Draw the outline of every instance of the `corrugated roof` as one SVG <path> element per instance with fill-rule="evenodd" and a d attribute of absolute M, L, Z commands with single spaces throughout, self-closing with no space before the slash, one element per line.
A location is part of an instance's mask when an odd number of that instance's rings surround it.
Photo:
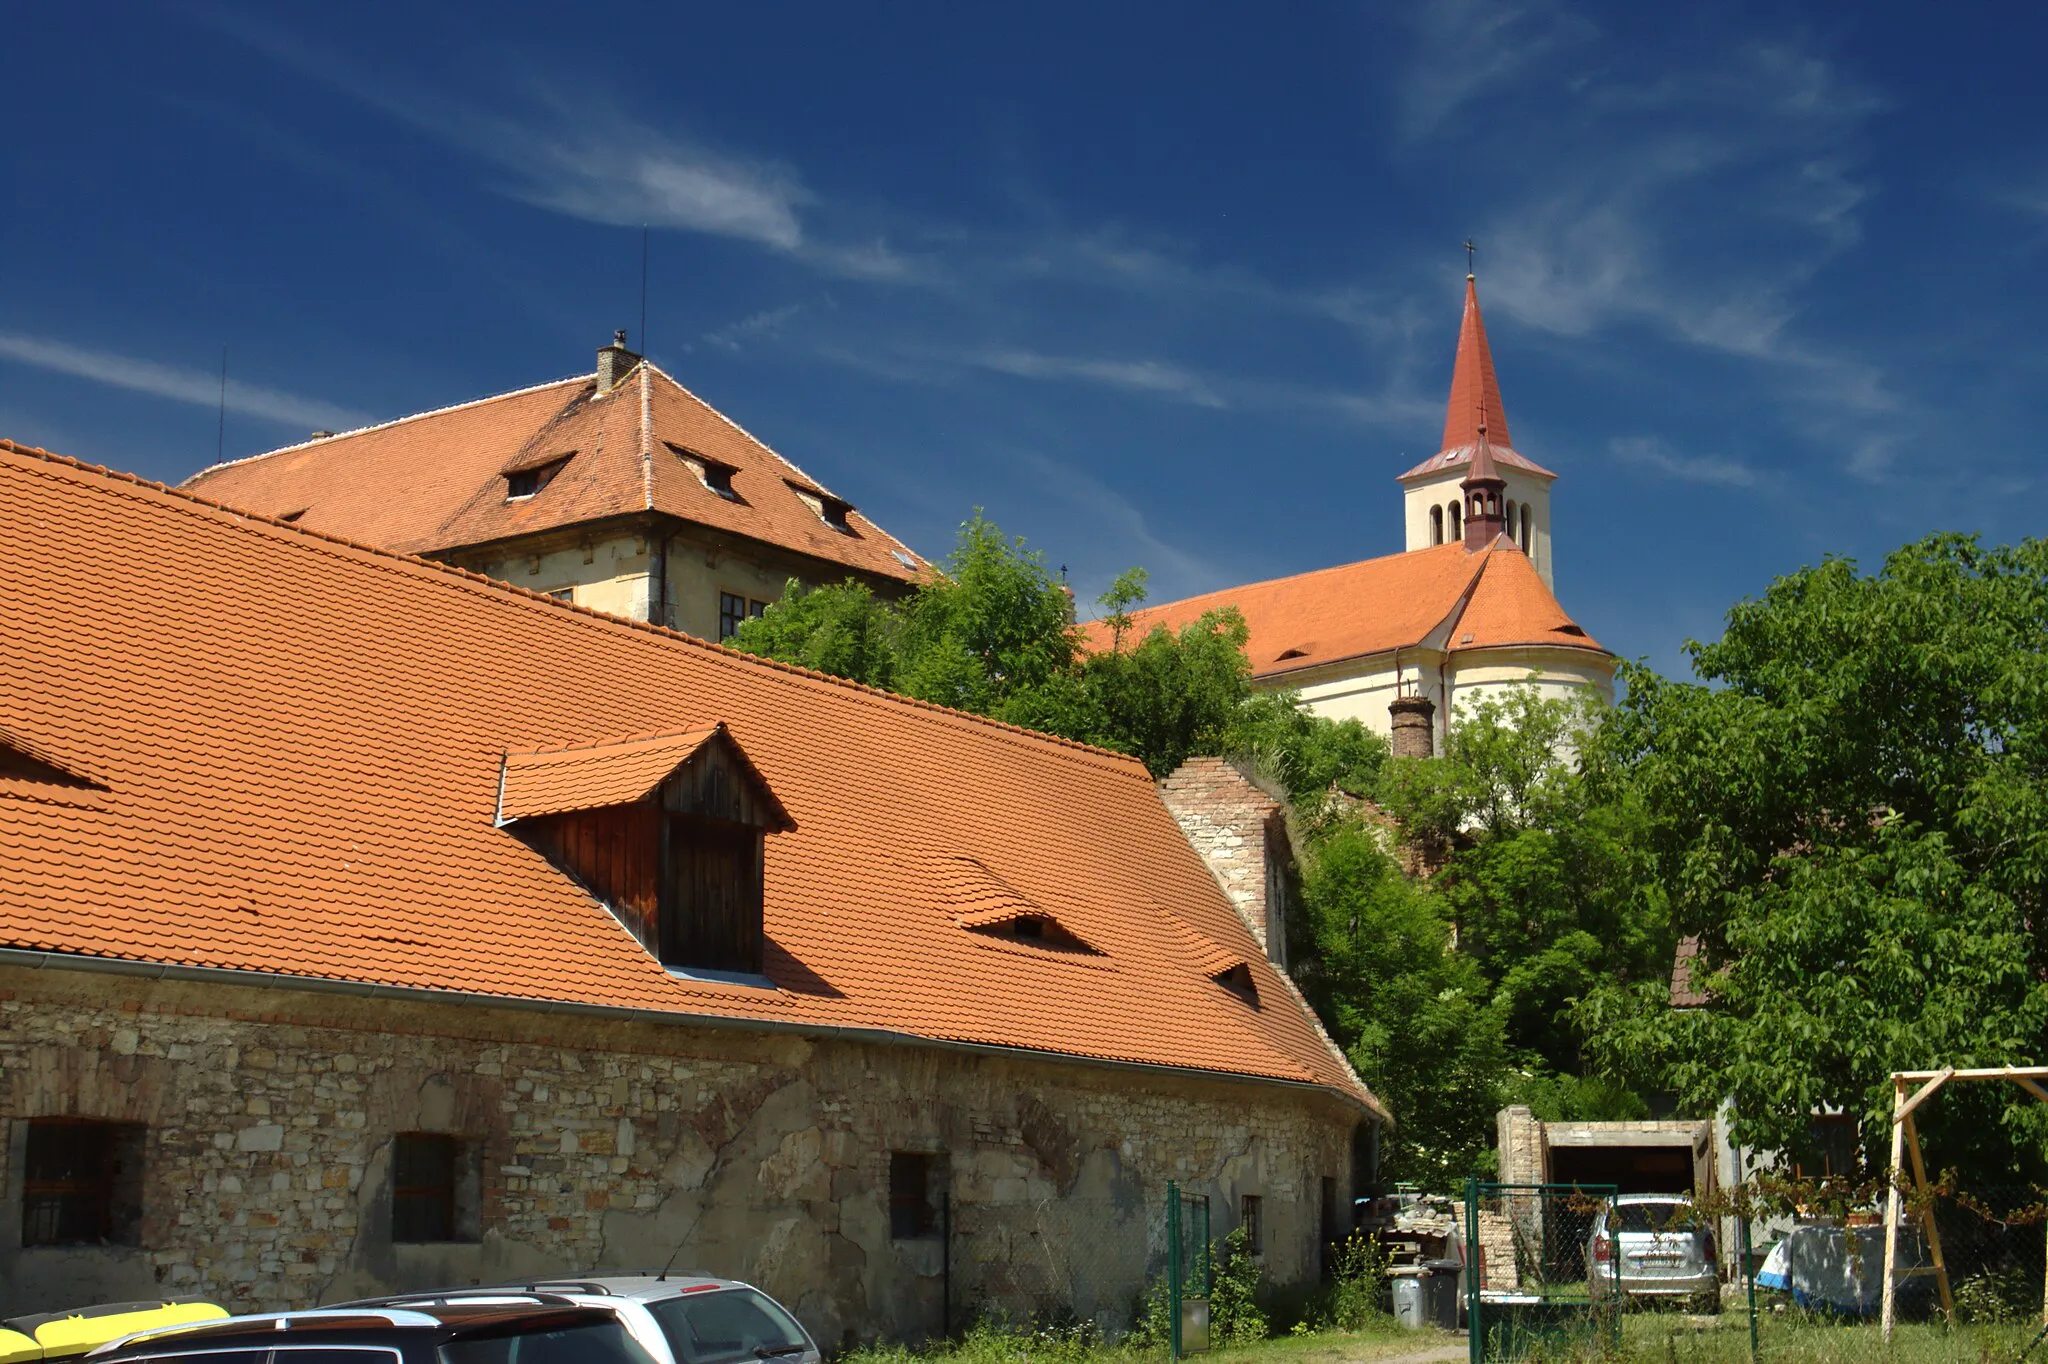
<path fill-rule="evenodd" d="M 908 582 L 930 574 L 924 560 L 855 510 L 843 532 L 826 523 L 791 486 L 833 494 L 653 365 L 642 362 L 609 393 L 599 393 L 593 373 L 214 466 L 182 485 L 209 498 L 267 516 L 298 514 L 297 525 L 405 553 L 433 554 L 635 513 L 660 512 L 854 570 Z M 509 498 L 505 474 L 568 459 L 558 475 L 531 497 Z M 731 468 L 732 498 L 707 487 L 685 461 L 689 455 Z"/>
<path fill-rule="evenodd" d="M 1312 1083 L 1371 1100 L 1272 968 L 1134 760 L 745 656 L 671 631 L 604 616 L 467 574 L 235 512 L 197 498 L 0 441 L 0 726 L 107 789 L 101 809 L 0 796 L 0 943 L 9 947 L 510 997 L 892 1031 L 935 1039 Z M 673 977 L 572 880 L 494 820 L 503 755 L 588 745 L 619 734 L 684 734 L 721 722 L 799 826 L 766 841 L 767 988 Z M 960 926 L 962 870 L 969 861 L 1029 902 L 1100 950 L 1100 958 L 999 941 Z M 1254 1008 L 1202 977 L 1153 906 L 1167 906 L 1195 937 L 1250 962 L 1264 1007 Z M 91 546 L 95 572 L 78 573 L 78 546 Z"/>

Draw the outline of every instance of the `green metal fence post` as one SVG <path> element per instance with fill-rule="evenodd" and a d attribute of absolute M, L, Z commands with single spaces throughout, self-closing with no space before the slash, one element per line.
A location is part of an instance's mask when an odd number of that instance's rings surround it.
<path fill-rule="evenodd" d="M 1759 1364 L 1759 1328 L 1756 1299 L 1756 1273 L 1751 1236 L 1750 1221 L 1745 1208 L 1744 1215 L 1740 1218 L 1743 1261 L 1749 1322 L 1751 1364 Z"/>
<path fill-rule="evenodd" d="M 1177 1181 L 1169 1181 L 1167 1185 L 1167 1222 L 1169 1335 L 1170 1357 L 1176 1360 L 1182 1358 L 1182 1291 L 1181 1200 Z"/>
<path fill-rule="evenodd" d="M 1467 1304 L 1468 1356 L 1470 1364 L 1484 1364 L 1484 1333 L 1481 1311 L 1480 1287 L 1483 1276 L 1481 1258 L 1483 1254 L 1478 1233 L 1478 1182 L 1476 1177 L 1468 1177 L 1465 1184 L 1466 1240 L 1464 1255 Z"/>

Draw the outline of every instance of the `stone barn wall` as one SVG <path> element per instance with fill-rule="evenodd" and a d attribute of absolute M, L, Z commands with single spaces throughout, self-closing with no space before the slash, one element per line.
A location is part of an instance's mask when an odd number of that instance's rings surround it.
<path fill-rule="evenodd" d="M 1349 1204 L 1351 1134 L 1364 1115 L 1325 1090 L 905 1044 L 435 1002 L 0 965 L 0 1315 L 167 1293 L 203 1295 L 239 1311 L 301 1307 L 369 1294 L 525 1276 L 676 1265 L 749 1279 L 788 1303 L 828 1346 L 852 1337 L 918 1339 L 938 1331 L 947 1294 L 956 1328 L 990 1306 L 1024 1317 L 1074 1308 L 1116 1331 L 1164 1256 L 1161 1207 L 1170 1177 L 1211 1198 L 1217 1235 L 1235 1226 L 1244 1195 L 1261 1198 L 1267 1272 L 1282 1284 L 1314 1275 L 1326 1209 Z M 141 1214 L 128 1246 L 23 1247 L 23 1160 L 29 1118 L 74 1117 L 140 1124 Z M 469 1242 L 395 1244 L 391 1222 L 393 1136 L 414 1131 L 454 1134 L 472 1178 Z M 891 1238 L 891 1152 L 929 1153 L 951 1198 L 951 1238 Z"/>

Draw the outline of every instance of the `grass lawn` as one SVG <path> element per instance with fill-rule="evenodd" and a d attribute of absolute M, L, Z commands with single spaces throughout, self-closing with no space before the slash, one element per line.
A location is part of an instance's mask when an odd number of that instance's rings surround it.
<path fill-rule="evenodd" d="M 1029 1334 L 977 1331 L 960 1342 L 923 1351 L 888 1345 L 869 1347 L 844 1357 L 841 1364 L 1163 1364 L 1167 1357 L 1163 1349 L 1081 1344 Z M 1284 1336 L 1219 1348 L 1212 1357 L 1237 1364 L 1365 1364 L 1446 1349 L 1464 1350 L 1464 1337 L 1435 1329 L 1413 1330 L 1396 1327 L 1389 1318 L 1385 1325 L 1357 1332 L 1329 1331 L 1297 1336 Z"/>

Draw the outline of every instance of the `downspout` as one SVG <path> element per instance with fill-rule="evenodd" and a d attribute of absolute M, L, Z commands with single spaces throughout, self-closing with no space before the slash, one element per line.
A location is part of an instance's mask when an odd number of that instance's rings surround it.
<path fill-rule="evenodd" d="M 670 609 L 670 595 L 667 574 L 670 546 L 674 532 L 671 528 L 663 530 L 658 539 L 650 537 L 653 553 L 650 571 L 652 580 L 649 595 L 648 620 L 650 624 L 673 628 Z"/>

